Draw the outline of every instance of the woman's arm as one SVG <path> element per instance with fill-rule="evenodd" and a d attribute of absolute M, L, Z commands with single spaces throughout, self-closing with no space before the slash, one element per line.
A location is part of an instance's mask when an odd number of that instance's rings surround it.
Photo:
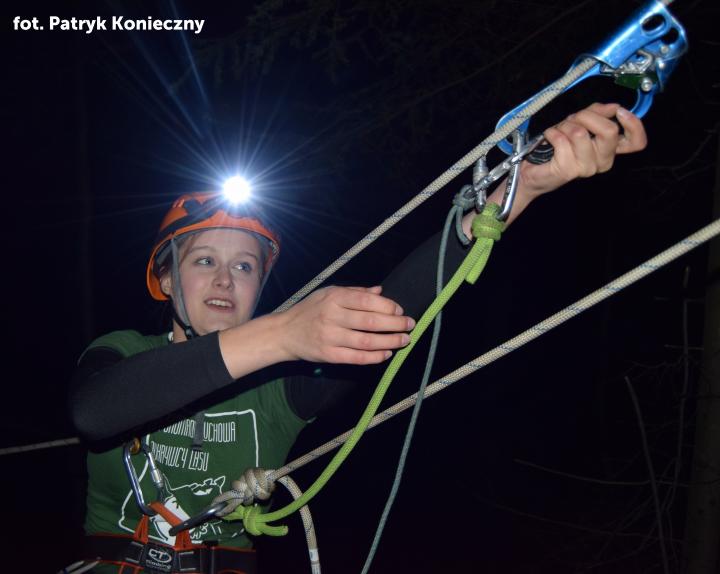
<path fill-rule="evenodd" d="M 647 139 L 642 120 L 616 103 L 604 104 L 596 103 L 572 115 L 559 124 L 546 130 L 543 135 L 554 148 L 553 159 L 545 164 L 535 165 L 526 161 L 521 163 L 519 184 L 515 201 L 506 223 L 506 228 L 539 196 L 548 193 L 577 178 L 586 178 L 610 170 L 616 156 L 640 151 L 646 147 Z M 489 197 L 488 201 L 501 205 L 505 187 L 503 181 Z M 463 228 L 467 236 L 471 237 L 470 226 L 475 213 L 471 212 L 463 219 Z"/>
<path fill-rule="evenodd" d="M 267 315 L 221 332 L 137 355 L 108 365 L 113 356 L 97 357 L 90 352 L 81 363 L 75 379 L 71 401 L 74 420 L 82 435 L 92 439 L 100 433 L 106 437 L 160 418 L 221 389 L 229 387 L 238 379 L 236 393 L 251 381 L 246 377 L 274 364 L 299 360 L 337 364 L 379 364 L 408 342 L 407 332 L 415 325 L 410 316 L 417 317 L 433 299 L 435 292 L 434 266 L 428 266 L 426 261 L 437 261 L 440 236 L 436 236 L 412 253 L 380 287 L 331 287 L 318 290 L 285 312 Z M 517 198 L 508 221 L 508 225 L 536 198 L 577 177 L 586 177 L 610 169 L 616 155 L 638 151 L 646 146 L 645 132 L 640 120 L 616 104 L 594 104 L 545 132 L 545 137 L 555 148 L 554 159 L 543 165 L 522 164 Z M 463 259 L 465 251 L 457 240 L 449 241 L 446 263 L 446 276 L 450 275 Z M 501 203 L 503 190 L 501 185 L 488 200 Z M 465 233 L 470 236 L 471 213 L 464 220 Z M 624 131 L 621 136 L 613 117 L 617 118 Z M 311 406 L 314 398 L 304 403 Z"/>
<path fill-rule="evenodd" d="M 104 346 L 91 348 L 83 355 L 73 376 L 69 399 L 71 419 L 82 437 L 91 441 L 107 439 L 161 418 L 233 382 L 218 351 L 217 332 L 191 341 L 169 345 L 124 357 L 119 350 Z"/>

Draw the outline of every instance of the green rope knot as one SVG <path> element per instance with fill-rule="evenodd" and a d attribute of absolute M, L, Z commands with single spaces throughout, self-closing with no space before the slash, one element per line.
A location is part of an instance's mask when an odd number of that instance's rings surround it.
<path fill-rule="evenodd" d="M 471 250 L 473 262 L 465 278 L 468 283 L 474 284 L 485 266 L 494 242 L 499 240 L 502 232 L 505 226 L 504 222 L 498 220 L 497 217 L 501 207 L 493 203 L 487 203 L 482 212 L 475 217 L 472 222 L 472 233 L 476 240 L 475 244 Z"/>
<path fill-rule="evenodd" d="M 497 217 L 501 207 L 493 203 L 488 203 L 480 214 L 475 217 L 472 222 L 472 233 L 475 238 L 479 239 L 483 238 L 495 241 L 499 241 L 505 226 L 504 222 L 498 220 Z"/>
<path fill-rule="evenodd" d="M 222 520 L 242 520 L 246 532 L 254 536 L 258 536 L 264 534 L 271 536 L 282 536 L 286 535 L 288 531 L 288 527 L 284 525 L 274 526 L 267 524 L 262 518 L 262 508 L 256 505 L 250 506 L 246 506 L 240 505 L 232 512 L 224 516 Z"/>

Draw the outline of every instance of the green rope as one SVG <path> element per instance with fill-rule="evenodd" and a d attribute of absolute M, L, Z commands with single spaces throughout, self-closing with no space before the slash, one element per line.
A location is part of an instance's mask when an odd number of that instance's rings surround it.
<path fill-rule="evenodd" d="M 324 486 L 344 461 L 362 436 L 379 407 L 392 381 L 405 360 L 427 328 L 464 281 L 474 284 L 485 265 L 495 241 L 499 240 L 505 224 L 495 218 L 501 209 L 496 204 L 488 203 L 482 213 L 475 217 L 472 224 L 472 232 L 476 240 L 468 254 L 443 290 L 427 309 L 410 334 L 410 341 L 408 345 L 397 352 L 382 377 L 358 423 L 350 436 L 313 484 L 297 499 L 283 508 L 266 514 L 261 514 L 252 507 L 240 506 L 231 513 L 222 518 L 226 520 L 242 519 L 247 532 L 254 535 L 265 534 L 276 536 L 286 534 L 286 527 L 271 526 L 266 523 L 283 519 L 307 504 Z"/>

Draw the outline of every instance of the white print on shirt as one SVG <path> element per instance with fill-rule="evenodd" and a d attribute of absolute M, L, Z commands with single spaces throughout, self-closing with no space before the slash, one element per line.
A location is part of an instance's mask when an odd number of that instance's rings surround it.
<path fill-rule="evenodd" d="M 222 492 L 226 479 L 226 475 L 219 475 L 214 478 L 203 477 L 201 473 L 206 473 L 210 467 L 211 453 L 178 446 L 159 443 L 152 439 L 161 439 L 163 432 L 192 438 L 194 434 L 194 420 L 186 419 L 145 438 L 148 442 L 156 462 L 162 469 L 164 474 L 172 479 L 173 468 L 196 471 L 199 475 L 197 481 L 170 490 L 174 493 L 183 489 L 189 489 L 195 496 L 207 496 L 212 493 L 207 502 Z M 217 413 L 205 413 L 206 420 L 204 424 L 204 435 L 210 438 L 209 442 L 241 442 L 245 448 L 254 448 L 254 466 L 259 466 L 260 457 L 256 415 L 253 409 L 239 411 L 229 411 Z M 117 524 L 121 529 L 133 533 L 137 525 L 136 521 L 127 517 L 127 509 L 136 507 L 133 491 L 129 490 L 122 504 Z M 206 524 L 191 531 L 191 538 L 195 540 L 210 534 L 221 534 L 221 521 Z M 165 527 L 159 525 L 151 529 L 150 538 L 171 544 L 174 538 L 162 533 L 170 529 Z M 143 481 L 148 471 L 148 464 L 146 459 L 141 470 L 138 474 L 138 481 L 145 486 L 144 493 L 146 502 L 152 502 L 154 493 Z M 169 509 L 177 514 L 184 520 L 188 517 L 174 494 L 166 503 Z M 238 430 L 247 427 L 247 423 L 240 417 L 250 417 L 252 437 Z M 181 493 L 180 499 L 187 499 L 188 493 Z M 227 437 L 232 437 L 234 441 L 226 441 Z"/>
<path fill-rule="evenodd" d="M 194 496 L 205 496 L 210 495 L 214 498 L 223 492 L 223 487 L 226 481 L 226 476 L 205 479 L 202 484 L 194 483 L 169 489 L 172 494 L 164 501 L 165 507 L 181 520 L 185 520 L 190 517 L 178 502 L 176 494 L 179 490 L 188 489 Z M 154 515 L 150 520 L 152 531 L 149 535 L 170 545 L 175 544 L 175 537 L 168 534 L 171 526 L 161 515 Z M 222 534 L 221 520 L 216 520 L 211 523 L 207 523 L 190 531 L 190 536 L 193 541 L 200 541 L 207 533 Z"/>
<path fill-rule="evenodd" d="M 224 443 L 235 442 L 236 438 L 236 421 L 219 422 L 205 421 L 203 425 L 203 442 L 217 442 Z M 195 434 L 196 421 L 193 419 L 186 419 L 162 429 L 163 433 L 174 435 L 184 436 L 188 438 L 194 438 Z"/>

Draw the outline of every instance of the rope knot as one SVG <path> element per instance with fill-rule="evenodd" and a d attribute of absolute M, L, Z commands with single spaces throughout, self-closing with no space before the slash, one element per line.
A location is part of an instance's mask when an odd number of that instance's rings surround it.
<path fill-rule="evenodd" d="M 451 204 L 461 208 L 463 211 L 467 211 L 475 206 L 476 198 L 477 194 L 471 185 L 464 185 L 461 189 L 454 197 Z"/>
<path fill-rule="evenodd" d="M 238 480 L 232 482 L 232 489 L 242 493 L 244 498 L 243 504 L 247 504 L 253 501 L 254 499 L 265 500 L 269 499 L 275 488 L 275 482 L 268 478 L 270 473 L 260 468 L 248 468 Z"/>
<path fill-rule="evenodd" d="M 232 488 L 216 497 L 213 501 L 213 505 L 219 502 L 225 502 L 226 506 L 216 514 L 220 517 L 226 517 L 242 505 L 250 505 L 255 499 L 264 500 L 269 499 L 275 488 L 275 482 L 269 479 L 270 472 L 260 468 L 248 468 L 239 479 L 232 482 Z"/>
<path fill-rule="evenodd" d="M 498 220 L 496 215 L 500 212 L 500 207 L 493 203 L 488 203 L 480 214 L 475 217 L 472 222 L 472 235 L 478 239 L 483 238 L 495 241 L 499 241 L 503 230 L 505 226 L 504 222 Z"/>

